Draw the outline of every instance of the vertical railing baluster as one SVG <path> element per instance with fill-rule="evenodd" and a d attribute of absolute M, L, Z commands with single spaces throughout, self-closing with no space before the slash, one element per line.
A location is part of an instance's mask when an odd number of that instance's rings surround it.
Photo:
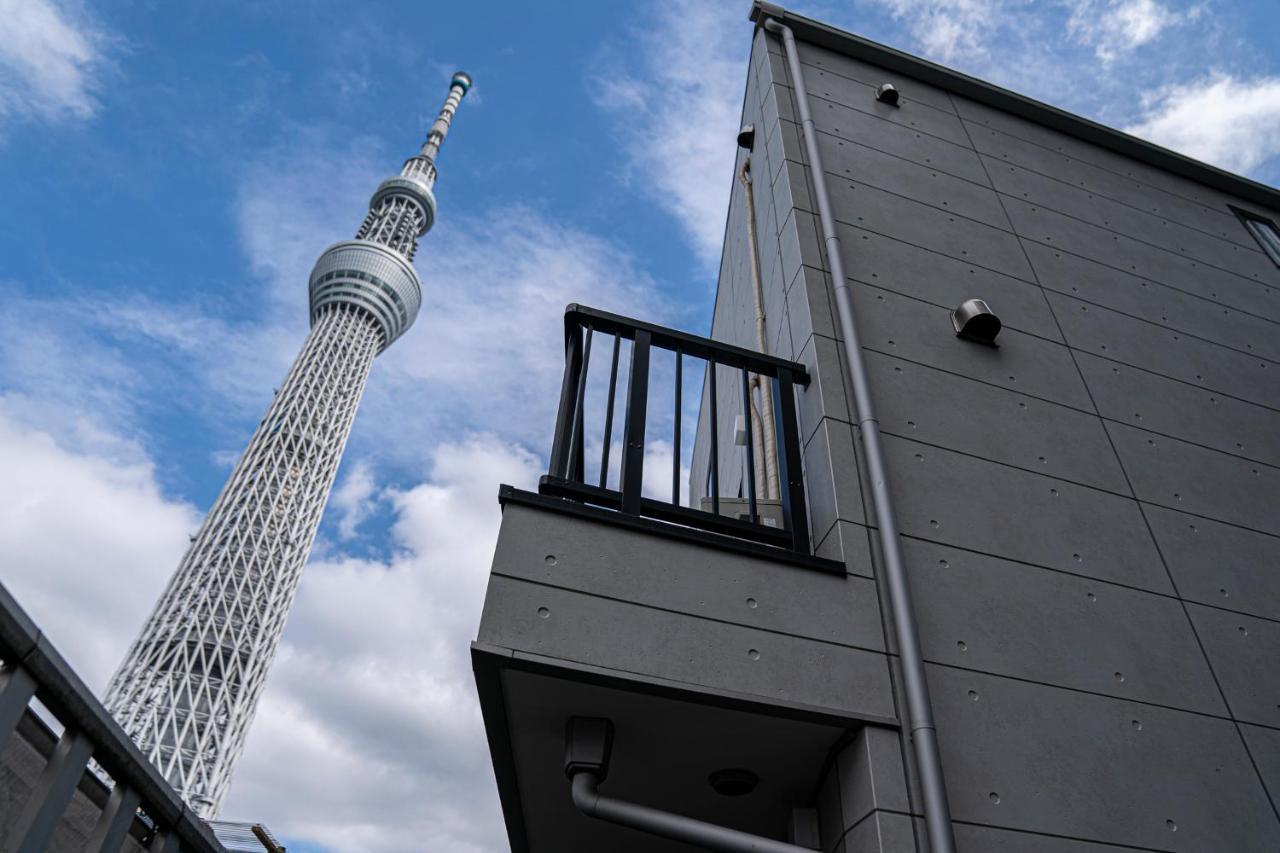
<path fill-rule="evenodd" d="M 572 434 L 570 445 L 570 469 L 568 479 L 578 482 L 585 482 L 583 452 L 585 403 L 586 389 L 593 332 L 593 328 L 587 327 L 585 339 L 583 346 L 576 398 Z"/>
<path fill-rule="evenodd" d="M 698 513 L 727 514 L 733 521 L 706 524 L 711 529 L 811 554 L 802 458 L 803 443 L 797 421 L 795 385 L 808 382 L 802 367 L 639 323 L 573 306 L 566 316 L 566 359 L 552 460 L 550 492 L 638 516 L 697 525 Z M 644 498 L 648 393 L 654 346 L 672 352 L 674 359 L 669 497 L 652 500 Z M 590 360 L 596 330 L 613 337 L 598 472 L 586 473 L 584 455 Z M 684 447 L 684 379 L 686 354 L 706 364 L 698 439 L 709 456 L 706 470 L 689 475 L 682 466 Z M 722 414 L 735 423 L 721 423 L 720 367 L 741 393 L 741 405 L 735 409 L 730 389 L 730 409 Z M 721 430 L 732 428 L 741 416 L 743 424 L 742 446 L 722 447 Z M 627 389 L 621 387 L 622 338 L 630 342 Z M 731 475 L 741 474 L 746 490 L 722 483 L 722 465 L 727 460 Z M 615 431 L 619 433 L 621 459 L 612 451 Z M 618 414 L 619 396 L 623 396 L 624 414 Z M 666 467 L 649 474 L 667 477 Z M 651 491 L 662 489 L 651 476 Z M 694 497 L 701 498 L 697 506 L 685 505 Z M 777 495 L 773 490 L 776 457 Z M 726 505 L 724 495 L 738 496 Z"/>
<path fill-rule="evenodd" d="M 575 395 L 581 370 L 582 351 L 581 328 L 575 325 L 572 334 L 566 335 L 566 346 L 565 365 L 555 431 L 549 467 L 552 477 L 567 479 L 569 474 L 570 441 L 571 437 Z"/>
<path fill-rule="evenodd" d="M 140 808 L 153 818 L 162 811 L 166 821 L 144 841 L 148 850 L 178 853 L 180 847 L 186 853 L 226 853 L 207 827 L 188 809 L 174 810 L 176 795 L 156 768 L 147 761 L 134 761 L 136 749 L 125 732 L 76 678 L 67 664 L 0 582 L 0 716 L 0 752 L 7 748 L 10 740 L 26 742 L 28 732 L 19 730 L 33 696 L 42 699 L 63 729 L 24 791 L 0 805 L 0 853 L 43 853 L 64 840 L 66 821 L 85 817 L 71 804 L 82 784 L 98 784 L 87 765 L 95 757 L 114 782 L 100 810 L 71 847 L 86 853 L 118 853 L 126 842 Z M 46 749 L 30 744 L 37 762 Z M 41 724 L 34 717 L 29 722 L 38 728 Z M 142 802 L 146 791 L 155 795 Z"/>
<path fill-rule="evenodd" d="M 608 468 L 610 457 L 614 407 L 621 335 L 615 332 L 613 346 L 607 399 L 603 446 L 600 465 L 599 484 L 600 488 L 607 488 L 608 476 Z"/>
<path fill-rule="evenodd" d="M 626 513 L 639 515 L 641 507 L 645 432 L 646 423 L 651 334 L 645 330 L 637 330 L 633 339 L 627 403 L 624 418 L 624 442 L 620 488 L 622 492 L 621 510 Z"/>
<path fill-rule="evenodd" d="M 719 473 L 718 438 L 719 424 L 717 411 L 718 401 L 716 374 L 717 366 L 714 360 L 708 359 L 709 380 L 710 428 L 710 469 L 712 510 L 714 514 L 719 515 L 720 511 L 719 497 L 720 493 L 719 480 Z"/>
<path fill-rule="evenodd" d="M 681 418 L 682 400 L 682 353 L 678 348 L 675 352 L 674 434 L 673 439 L 672 504 L 676 506 L 680 505 Z"/>
<path fill-rule="evenodd" d="M 86 853 L 117 853 L 122 849 L 125 838 L 134 819 L 136 810 L 140 802 L 140 796 L 136 791 L 122 783 L 117 781 L 97 822 L 83 848 Z"/>
<path fill-rule="evenodd" d="M 744 426 L 746 441 L 746 473 L 749 515 L 751 523 L 758 523 L 757 500 L 756 493 L 754 447 L 752 424 L 752 404 L 748 369 L 744 366 L 741 370 L 741 388 L 743 407 Z"/>
<path fill-rule="evenodd" d="M 10 853 L 42 853 L 46 851 L 82 776 L 92 752 L 92 742 L 83 732 L 68 728 L 63 731 L 42 773 L 28 794 L 27 801 L 16 817 L 8 819 L 9 843 L 6 849 Z"/>
<path fill-rule="evenodd" d="M 179 853 L 180 849 L 180 840 L 175 830 L 161 829 L 154 836 L 147 848 L 150 853 Z"/>
<path fill-rule="evenodd" d="M 792 372 L 781 369 L 775 382 L 774 407 L 779 440 L 778 455 L 779 476 L 782 508 L 784 523 L 791 535 L 792 549 L 800 553 L 811 553 L 807 523 L 806 501 L 802 470 L 799 430 L 797 420 Z"/>
<path fill-rule="evenodd" d="M 25 712 L 36 688 L 36 683 L 28 671 L 20 666 L 6 665 L 0 669 L 0 751 L 2 751 L 10 736 Z"/>

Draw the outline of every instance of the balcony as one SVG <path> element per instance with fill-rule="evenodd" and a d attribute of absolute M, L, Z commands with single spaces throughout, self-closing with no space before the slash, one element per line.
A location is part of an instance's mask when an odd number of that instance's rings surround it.
<path fill-rule="evenodd" d="M 586 817 L 574 807 L 564 769 L 567 723 L 572 717 L 607 718 L 615 731 L 610 769 L 601 793 L 779 841 L 797 838 L 833 749 L 868 723 L 896 725 L 874 583 L 812 553 L 795 402 L 809 381 L 803 366 L 716 341 L 574 305 L 565 312 L 565 368 L 549 469 L 536 494 L 502 486 L 503 520 L 472 661 L 513 851 L 679 851 L 689 847 Z M 683 475 L 681 421 L 691 375 L 702 384 L 694 439 L 695 475 Z M 714 781 L 740 769 L 756 782 L 730 794 Z M 776 472 L 775 486 L 760 474 L 762 465 Z M 671 451 L 669 461 L 653 451 L 658 441 Z"/>
<path fill-rule="evenodd" d="M 668 536 L 711 535 L 721 545 L 788 559 L 811 555 L 795 403 L 796 390 L 810 381 L 803 365 L 693 335 L 577 305 L 570 305 L 565 312 L 566 361 L 549 470 L 541 480 L 538 494 L 566 499 L 580 506 L 609 510 L 613 521 Z M 681 486 L 682 415 L 687 393 L 685 376 L 700 369 L 707 419 L 697 426 L 707 440 L 710 464 L 699 507 L 685 505 L 698 489 Z M 666 354 L 664 418 L 670 422 L 671 472 L 645 470 L 648 432 L 658 405 L 657 354 Z M 741 445 L 741 494 L 722 497 L 720 457 L 728 442 L 719 427 L 728 397 L 739 427 L 734 445 Z M 587 401 L 593 382 L 603 401 L 603 417 L 590 445 L 600 454 L 593 471 L 586 457 L 589 415 Z M 659 500 L 645 495 L 646 486 L 659 478 L 671 482 L 669 497 Z M 598 349 L 611 352 L 606 381 L 603 369 L 592 372 L 591 353 Z M 620 358 L 625 344 L 627 354 L 625 391 L 619 394 Z M 614 424 L 620 396 L 623 408 L 619 440 L 615 445 Z M 824 560 L 802 561 L 814 568 L 844 571 Z M 503 490 L 504 501 L 522 499 L 512 490 Z M 772 411 L 762 412 L 758 401 L 773 401 Z M 772 484 L 764 478 L 765 467 L 775 472 Z M 770 550 L 751 549 L 747 543 L 765 546 Z M 618 456 L 617 472 L 610 464 Z"/>

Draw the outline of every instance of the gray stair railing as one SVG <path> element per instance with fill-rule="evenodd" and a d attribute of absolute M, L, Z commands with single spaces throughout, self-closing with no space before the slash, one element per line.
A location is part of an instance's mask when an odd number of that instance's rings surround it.
<path fill-rule="evenodd" d="M 31 724 L 43 730 L 31 707 L 32 699 L 38 700 L 63 729 L 25 801 L 4 818 L 7 841 L 1 853 L 42 853 L 47 850 L 78 787 L 86 780 L 91 758 L 113 783 L 83 849 L 89 853 L 116 853 L 123 850 L 135 823 L 146 830 L 141 840 L 149 851 L 168 853 L 227 853 L 206 823 L 196 816 L 82 681 L 1 583 L 0 586 L 0 753 Z M 91 784 L 105 785 L 91 777 Z"/>

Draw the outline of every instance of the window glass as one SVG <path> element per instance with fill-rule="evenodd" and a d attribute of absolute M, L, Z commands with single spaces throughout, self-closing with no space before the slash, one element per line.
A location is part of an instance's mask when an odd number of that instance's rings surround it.
<path fill-rule="evenodd" d="M 1242 213 L 1242 218 L 1247 228 L 1273 262 L 1280 266 L 1280 234 L 1277 230 L 1275 224 L 1268 220 Z"/>

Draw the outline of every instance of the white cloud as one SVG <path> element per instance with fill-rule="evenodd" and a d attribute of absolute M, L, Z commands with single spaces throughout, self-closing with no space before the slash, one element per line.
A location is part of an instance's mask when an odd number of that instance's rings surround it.
<path fill-rule="evenodd" d="M 1163 88 L 1144 99 L 1143 114 L 1126 131 L 1206 162 L 1237 172 L 1249 172 L 1280 153 L 1280 77 L 1241 78 L 1228 73 L 1214 72 L 1197 81 Z"/>
<path fill-rule="evenodd" d="M 288 144 L 263 154 L 247 167 L 238 185 L 233 213 L 252 274 L 270 286 L 263 294 L 267 320 L 283 320 L 304 331 L 307 323 L 307 277 L 318 256 L 330 244 L 353 237 L 366 212 L 369 197 L 380 181 L 398 168 L 399 158 L 383 152 L 379 141 L 366 137 L 336 139 L 322 129 L 298 125 L 288 133 Z"/>
<path fill-rule="evenodd" d="M 1155 0 L 1077 0 L 1068 23 L 1068 33 L 1079 42 L 1094 49 L 1096 56 L 1105 62 L 1113 61 L 1122 55 L 1154 40 L 1166 29 L 1187 19 L 1197 17 L 1200 10 L 1195 9 L 1185 14 L 1176 13 Z"/>
<path fill-rule="evenodd" d="M 494 851 L 505 848 L 505 838 L 470 669 L 468 642 L 474 636 L 500 518 L 495 485 L 501 481 L 531 488 L 543 466 L 531 453 L 486 435 L 441 445 L 434 451 L 431 474 L 425 483 L 391 497 L 398 518 L 392 532 L 398 555 L 386 562 L 341 559 L 309 565 L 224 814 L 268 820 L 274 831 L 344 851 Z"/>
<path fill-rule="evenodd" d="M 943 62 L 950 62 L 964 58 L 983 57 L 988 54 L 989 35 L 1006 21 L 1000 0 L 874 0 L 903 22 L 926 54 Z"/>
<path fill-rule="evenodd" d="M 148 392 L 162 398 L 162 406 L 182 405 L 207 414 L 216 413 L 221 421 L 228 413 L 255 418 L 264 410 L 274 386 L 280 382 L 306 335 L 305 308 L 301 322 L 286 323 L 284 313 L 266 308 L 260 316 L 251 316 L 246 323 L 212 313 L 210 307 L 201 303 L 163 303 L 138 295 L 123 293 L 115 299 L 96 304 L 84 312 L 86 326 L 128 346 L 134 354 L 127 358 L 128 368 L 140 376 L 135 381 L 135 404 Z M 203 393 L 190 395 L 193 377 Z"/>
<path fill-rule="evenodd" d="M 562 309 L 571 300 L 649 318 L 668 319 L 671 309 L 637 261 L 612 241 L 555 221 L 530 207 L 512 206 L 443 221 L 422 246 L 418 264 L 427 293 L 417 328 L 377 361 L 334 499 L 336 538 L 309 565 L 225 814 L 265 820 L 282 833 L 345 850 L 499 850 L 505 843 L 467 659 L 468 642 L 474 637 L 498 521 L 497 483 L 532 486 L 543 464 L 522 447 L 547 450 L 562 366 Z M 326 146 L 312 134 L 306 150 L 275 152 L 247 173 L 234 209 L 251 270 L 260 311 L 241 320 L 207 297 L 163 303 L 124 291 L 98 301 L 86 297 L 34 298 L 12 283 L 4 288 L 14 321 L 0 319 L 0 368 L 4 371 L 10 431 L 19 436 L 57 434 L 63 446 L 8 442 L 0 431 L 0 445 L 26 460 L 1 504 L 0 555 L 33 568 L 5 576 L 96 689 L 103 686 L 162 589 L 199 521 L 192 508 L 165 499 L 154 483 L 147 431 L 153 412 L 196 409 L 213 429 L 234 431 L 256 418 L 306 333 L 306 275 L 324 246 L 354 232 L 369 191 L 388 170 L 342 147 Z M 367 553 L 364 520 L 385 506 L 395 520 L 386 561 L 353 559 L 344 549 Z M 85 527 L 34 559 L 44 539 L 57 539 L 61 511 L 66 524 Z M 45 494 L 37 518 L 20 497 Z M 379 475 L 418 486 L 390 491 Z M 42 475 L 59 488 L 41 492 L 34 484 Z M 465 441 L 459 437 L 478 432 L 497 436 Z"/>
<path fill-rule="evenodd" d="M 332 492 L 327 511 L 338 513 L 338 535 L 341 540 L 350 540 L 356 536 L 358 528 L 369 516 L 375 508 L 379 498 L 372 470 L 366 460 L 359 460 L 347 468 L 342 479 Z"/>
<path fill-rule="evenodd" d="M 506 843 L 469 667 L 468 646 L 475 635 L 499 520 L 496 490 L 500 481 L 531 487 L 544 469 L 541 460 L 523 448 L 548 449 L 563 365 L 563 310 L 570 301 L 662 321 L 674 313 L 638 262 L 615 242 L 555 220 L 527 205 L 509 205 L 468 217 L 446 216 L 423 240 L 416 263 L 424 284 L 424 305 L 415 327 L 376 361 L 353 433 L 344 474 L 330 504 L 338 512 L 337 539 L 307 569 L 223 814 L 266 820 L 277 832 L 344 850 L 500 850 Z M 306 326 L 305 283 L 311 264 L 325 245 L 353 234 L 369 192 L 397 161 L 364 141 L 353 149 L 310 134 L 305 148 L 275 151 L 249 169 L 238 193 L 236 215 L 249 264 L 266 297 L 261 323 L 239 333 L 295 350 Z M 178 341 L 206 387 L 240 388 L 217 371 L 253 376 L 262 369 L 243 347 L 229 356 L 217 343 L 230 335 L 178 334 L 185 326 L 172 317 L 157 324 L 157 334 Z M 395 518 L 387 561 L 354 559 L 341 552 L 360 543 L 361 523 L 376 506 L 390 506 Z M 380 474 L 421 484 L 398 493 L 380 484 Z M 486 436 L 461 442 L 467 432 Z"/>
<path fill-rule="evenodd" d="M 867 0 L 884 9 L 905 28 L 922 53 L 937 61 L 975 65 L 987 74 L 1001 70 L 1018 74 L 1019 68 L 1004 68 L 1015 53 L 1019 62 L 1041 62 L 1060 70 L 1065 44 L 1058 15 L 1067 12 L 1065 32 L 1072 40 L 1093 50 L 1098 58 L 1108 62 L 1157 39 L 1169 28 L 1200 16 L 1203 7 L 1195 6 L 1186 11 L 1175 11 L 1157 0 L 1063 0 L 1059 3 L 1029 3 L 1024 0 Z"/>
<path fill-rule="evenodd" d="M 269 822 L 275 832 L 342 851 L 498 851 L 506 842 L 469 666 L 468 641 L 474 636 L 500 517 L 495 491 L 499 481 L 532 488 L 542 468 L 540 460 L 521 448 L 481 435 L 434 448 L 429 478 L 411 489 L 387 493 L 396 517 L 391 536 L 397 554 L 385 562 L 341 558 L 311 562 L 307 570 L 224 814 Z M 4 582 L 94 691 L 101 692 L 200 523 L 195 509 L 161 494 L 149 465 L 68 450 L 47 432 L 30 428 L 12 416 L 13 402 L 0 397 L 0 469 L 6 472 L 6 500 L 0 504 L 0 563 L 5 566 Z"/>
<path fill-rule="evenodd" d="M 14 284 L 2 282 L 0 293 L 7 310 L 0 312 L 0 370 L 8 417 L 29 428 L 56 430 L 61 445 L 72 450 L 137 461 L 145 459 L 136 444 L 137 416 L 136 396 L 142 386 L 137 365 L 114 346 L 104 343 L 89 333 L 98 315 L 93 306 L 73 297 L 56 300 L 30 297 Z"/>
<path fill-rule="evenodd" d="M 204 419 L 245 439 L 226 418 L 237 415 L 246 421 L 259 415 L 305 336 L 305 319 L 293 330 L 269 324 L 235 323 L 212 314 L 203 302 L 162 303 L 122 289 L 101 300 L 79 295 L 55 297 L 37 296 L 14 282 L 0 282 L 0 297 L 10 309 L 0 314 L 0 386 L 12 401 L 22 396 L 24 405 L 12 407 L 13 416 L 36 428 L 56 428 L 61 444 L 78 451 L 147 458 L 137 450 L 149 440 L 148 415 L 158 407 L 171 417 L 179 410 L 184 416 Z"/>
<path fill-rule="evenodd" d="M 96 95 L 100 85 L 99 77 L 104 64 L 102 50 L 103 36 L 88 24 L 83 15 L 73 13 L 67 4 L 46 0 L 0 0 L 0 117 L 31 116 L 47 120 L 90 117 L 98 107 Z"/>
<path fill-rule="evenodd" d="M 663 440 L 651 440 L 646 442 L 645 450 L 644 469 L 645 475 L 642 490 L 643 496 L 659 500 L 670 501 L 672 496 L 672 479 L 674 447 L 670 442 Z M 690 476 L 689 466 L 681 464 L 680 473 L 681 505 L 688 506 L 690 498 L 688 487 Z M 621 446 L 616 456 L 621 457 Z"/>
<path fill-rule="evenodd" d="M 682 226 L 693 249 L 708 266 L 719 260 L 736 153 L 734 141 L 740 119 L 747 59 L 750 49 L 750 27 L 741 6 L 677 0 L 646 16 L 657 24 L 636 36 L 642 47 L 642 67 L 622 69 L 606 58 L 595 78 L 597 103 L 616 117 L 616 130 L 629 160 L 628 180 L 634 188 L 650 196 Z"/>
<path fill-rule="evenodd" d="M 121 660 L 134 633 L 143 622 L 201 520 L 192 507 L 162 495 L 149 463 L 69 449 L 49 432 L 33 428 L 13 413 L 26 402 L 6 396 L 0 399 L 0 471 L 4 471 L 5 499 L 0 504 L 0 565 L 4 566 L 3 582 L 91 688 L 100 691 Z M 125 439 L 103 444 L 126 444 Z"/>
<path fill-rule="evenodd" d="M 673 307 L 656 294 L 656 284 L 631 255 L 613 241 L 560 222 L 533 207 L 519 204 L 494 208 L 475 216 L 445 216 L 423 239 L 415 263 L 423 282 L 423 305 L 415 326 L 375 362 L 353 438 L 353 451 L 418 471 L 428 449 L 464 426 L 537 447 L 548 446 L 562 365 L 563 310 L 570 301 L 658 321 L 672 320 Z M 260 327 L 250 335 L 269 346 L 275 370 L 281 377 L 306 330 L 306 280 L 313 263 L 325 246 L 354 234 L 371 191 L 399 162 L 391 154 L 368 155 L 379 147 L 365 140 L 349 146 L 326 144 L 320 134 L 301 134 L 313 142 L 301 148 L 276 150 L 249 169 L 238 193 L 236 216 L 249 264 L 267 297 Z M 191 354 L 208 374 L 231 370 L 246 376 L 260 374 L 263 359 L 243 345 L 229 354 L 222 346 L 205 346 Z M 447 188 L 441 188 L 442 204 L 447 204 Z"/>
<path fill-rule="evenodd" d="M 420 457 L 421 449 L 454 434 L 461 423 L 539 448 L 549 448 L 563 365 L 563 316 L 566 305 L 573 302 L 659 322 L 671 321 L 673 310 L 632 256 L 616 244 L 591 233 L 558 223 L 531 208 L 513 205 L 471 220 L 453 219 L 428 236 L 417 261 L 424 283 L 423 307 L 415 328 L 378 360 L 363 407 L 367 418 L 362 445 L 404 463 L 410 455 Z"/>
<path fill-rule="evenodd" d="M 1040 100 L 1116 127 L 1132 122 L 1138 102 L 1134 92 L 1151 91 L 1204 74 L 1205 56 L 1240 55 L 1243 45 L 1232 33 L 1228 17 L 1212 14 L 1208 0 L 896 0 L 854 0 L 853 9 L 826 1 L 815 15 L 821 19 Z"/>

